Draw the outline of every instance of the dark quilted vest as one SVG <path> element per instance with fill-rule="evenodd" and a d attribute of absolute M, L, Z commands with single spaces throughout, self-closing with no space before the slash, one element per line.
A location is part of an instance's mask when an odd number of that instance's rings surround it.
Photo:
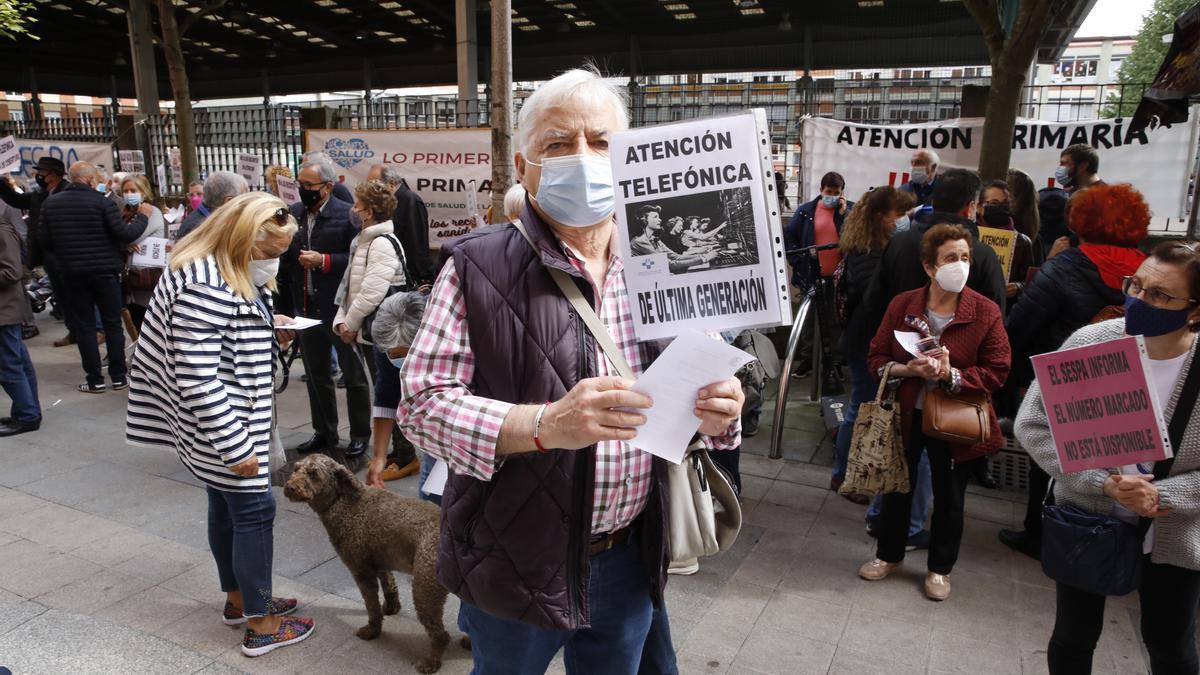
<path fill-rule="evenodd" d="M 554 630 L 589 627 L 588 594 L 590 525 L 593 497 L 595 446 L 580 450 L 522 454 L 508 457 L 488 482 L 451 473 L 443 494 L 441 532 L 437 569 L 439 581 L 461 599 L 495 616 Z M 536 403 L 560 399 L 577 381 L 596 374 L 594 340 L 543 266 L 553 266 L 571 274 L 590 299 L 592 289 L 565 257 L 550 230 L 527 208 L 521 218 L 539 248 L 539 257 L 513 225 L 481 229 L 456 241 L 451 252 L 465 297 L 470 345 L 475 355 L 475 374 L 470 386 L 473 394 L 513 403 Z M 659 561 L 648 565 L 648 587 L 656 604 L 660 602 L 666 569 L 665 522 L 665 468 L 655 459 L 653 485 L 646 509 L 637 521 L 645 561 Z"/>

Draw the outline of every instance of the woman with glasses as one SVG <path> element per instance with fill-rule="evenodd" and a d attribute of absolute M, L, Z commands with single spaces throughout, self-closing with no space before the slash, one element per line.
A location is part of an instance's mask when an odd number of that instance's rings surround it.
<path fill-rule="evenodd" d="M 1134 274 L 1146 256 L 1136 247 L 1146 236 L 1150 219 L 1150 211 L 1140 192 L 1127 184 L 1096 185 L 1071 200 L 1069 228 L 1079 237 L 1080 245 L 1066 250 L 1043 264 L 1009 313 L 1006 323 L 1013 354 L 1014 369 L 1006 389 L 1019 393 L 1034 379 L 1028 357 L 1057 350 L 1065 339 L 1082 326 L 1118 313 L 1125 299 L 1121 291 L 1123 278 Z M 1031 462 L 1028 476 L 1029 490 L 1023 530 L 1000 530 L 999 539 L 1012 549 L 1035 558 L 1040 556 L 1041 534 L 1041 503 L 1049 482 L 1045 473 Z"/>
<path fill-rule="evenodd" d="M 273 377 L 276 320 L 271 299 L 280 257 L 287 249 L 298 226 L 279 199 L 259 191 L 238 196 L 219 208 L 174 250 L 166 277 L 156 286 L 132 361 L 126 435 L 131 443 L 171 447 L 194 476 L 205 484 L 208 500 L 208 543 L 216 564 L 225 602 L 222 622 L 232 626 L 247 624 L 241 649 L 246 656 L 258 656 L 305 639 L 314 627 L 311 619 L 282 616 L 295 611 L 297 600 L 272 597 L 273 527 L 276 506 L 271 488 L 269 440 L 273 414 Z"/>
<path fill-rule="evenodd" d="M 1154 675 L 1197 673 L 1196 614 L 1200 596 L 1200 410 L 1193 407 L 1166 479 L 1147 477 L 1153 467 L 1133 465 L 1062 474 L 1039 387 L 1034 381 L 1016 422 L 1016 434 L 1032 459 L 1055 479 L 1055 503 L 1072 506 L 1094 514 L 1112 515 L 1135 524 L 1147 517 L 1151 524 L 1143 539 L 1143 552 L 1147 554 L 1138 591 L 1141 610 L 1141 633 Z M 1167 425 L 1172 423 L 1189 370 L 1200 366 L 1195 359 L 1200 321 L 1200 248 L 1194 243 L 1166 242 L 1157 246 L 1133 273 L 1122 280 L 1125 316 L 1081 328 L 1065 341 L 1063 349 L 1106 342 L 1129 335 L 1142 335 L 1149 359 L 1148 385 L 1156 390 Z M 1046 655 L 1051 675 L 1091 673 L 1095 647 L 1103 629 L 1105 597 L 1058 583 L 1056 623 Z M 1114 668 L 1112 663 L 1099 665 L 1099 671 Z M 1073 204 L 1072 223 L 1078 208 Z M 1095 187 L 1082 196 L 1105 187 Z"/>

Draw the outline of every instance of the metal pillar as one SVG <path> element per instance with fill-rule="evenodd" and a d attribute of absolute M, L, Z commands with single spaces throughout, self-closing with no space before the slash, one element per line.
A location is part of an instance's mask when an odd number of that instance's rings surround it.
<path fill-rule="evenodd" d="M 455 0 L 456 28 L 456 54 L 458 93 L 456 116 L 456 126 L 476 127 L 479 123 L 478 94 L 477 8 L 475 0 Z"/>
<path fill-rule="evenodd" d="M 491 17 L 492 69 L 490 106 L 492 134 L 492 213 L 504 214 L 504 196 L 513 183 L 512 100 L 513 79 L 511 41 L 511 0 L 491 0 Z"/>

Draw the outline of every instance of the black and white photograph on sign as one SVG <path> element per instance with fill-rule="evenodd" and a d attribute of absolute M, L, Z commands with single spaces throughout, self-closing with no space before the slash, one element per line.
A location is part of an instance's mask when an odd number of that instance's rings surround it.
<path fill-rule="evenodd" d="M 670 273 L 676 275 L 758 264 L 760 259 L 757 243 L 751 190 L 749 186 L 629 204 L 626 208 L 626 220 L 632 257 L 665 254 Z"/>

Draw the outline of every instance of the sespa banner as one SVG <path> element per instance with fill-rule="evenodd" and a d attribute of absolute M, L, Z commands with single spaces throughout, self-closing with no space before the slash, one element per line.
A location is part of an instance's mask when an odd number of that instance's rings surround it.
<path fill-rule="evenodd" d="M 478 202 L 490 203 L 491 177 L 491 130 L 486 128 L 435 130 L 375 130 L 311 129 L 306 131 L 306 151 L 322 150 L 332 158 L 341 180 L 351 187 L 366 179 L 372 164 L 384 163 L 397 169 L 411 188 L 425 201 L 429 215 L 429 240 L 431 248 L 439 248 L 442 243 L 468 232 L 477 225 L 469 210 L 468 192 L 472 190 L 486 194 Z"/>
<path fill-rule="evenodd" d="M 769 157 L 770 144 L 764 111 L 756 109 L 739 114 L 614 132 L 609 144 L 615 191 L 617 228 L 636 336 L 641 341 L 673 337 L 688 331 L 716 331 L 779 325 L 790 322 L 791 312 L 780 219 Z"/>
<path fill-rule="evenodd" d="M 32 185 L 35 172 L 33 166 L 43 155 L 61 160 L 67 169 L 76 161 L 85 161 L 93 164 L 107 172 L 112 172 L 114 165 L 114 155 L 112 146 L 108 144 L 17 138 L 15 140 L 20 157 L 19 163 L 6 168 L 10 172 L 24 175 Z"/>
<path fill-rule="evenodd" d="M 1050 186 L 1063 149 L 1078 142 L 1094 147 L 1099 155 L 1099 177 L 1109 183 L 1130 183 L 1143 194 L 1153 214 L 1151 230 L 1168 230 L 1168 220 L 1188 217 L 1188 176 L 1195 161 L 1197 121 L 1131 132 L 1126 119 L 1109 119 L 1084 122 L 1060 123 L 1021 119 L 1014 128 L 1010 165 L 1029 174 L 1038 188 Z M 983 131 L 983 119 L 959 119 L 908 125 L 870 125 L 812 117 L 802 121 L 803 156 L 801 182 L 808 200 L 819 194 L 819 182 L 824 172 L 835 171 L 845 176 L 847 197 L 854 200 L 871 187 L 887 185 L 898 187 L 907 182 L 911 155 L 923 148 L 938 152 L 942 168 L 977 168 Z"/>

